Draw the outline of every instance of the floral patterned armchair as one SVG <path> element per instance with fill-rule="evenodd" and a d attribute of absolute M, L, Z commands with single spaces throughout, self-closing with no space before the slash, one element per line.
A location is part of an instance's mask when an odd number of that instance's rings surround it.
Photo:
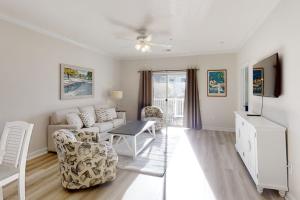
<path fill-rule="evenodd" d="M 162 109 L 158 107 L 154 106 L 147 106 L 143 108 L 141 112 L 141 117 L 142 121 L 154 121 L 156 122 L 155 127 L 156 130 L 161 130 L 164 125 L 164 115 Z"/>
<path fill-rule="evenodd" d="M 53 138 L 58 155 L 62 186 L 68 189 L 81 189 L 93 186 L 114 180 L 116 177 L 116 167 L 118 160 L 117 154 L 113 149 L 110 143 L 105 141 L 98 143 L 97 142 L 98 137 L 96 132 L 73 131 L 64 129 L 62 129 L 53 133 Z"/>

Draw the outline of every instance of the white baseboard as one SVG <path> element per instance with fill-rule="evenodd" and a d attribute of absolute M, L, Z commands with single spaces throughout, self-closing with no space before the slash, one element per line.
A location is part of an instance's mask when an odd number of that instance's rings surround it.
<path fill-rule="evenodd" d="M 48 152 L 47 148 L 41 148 L 43 149 L 39 149 L 28 154 L 27 159 L 27 160 L 31 160 L 35 158 L 48 153 Z"/>
<path fill-rule="evenodd" d="M 221 127 L 214 127 L 206 126 L 202 128 L 205 130 L 217 131 L 230 132 L 235 132 L 235 128 Z"/>
<path fill-rule="evenodd" d="M 285 198 L 287 200 L 296 200 L 296 198 L 289 192 L 288 192 Z"/>

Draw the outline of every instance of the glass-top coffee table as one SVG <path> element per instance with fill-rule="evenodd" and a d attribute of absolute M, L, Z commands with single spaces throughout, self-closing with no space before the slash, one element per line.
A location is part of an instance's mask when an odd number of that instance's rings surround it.
<path fill-rule="evenodd" d="M 121 155 L 132 156 L 134 160 L 135 159 L 137 155 L 147 147 L 155 138 L 155 121 L 134 121 L 128 123 L 108 132 L 109 133 L 111 134 L 110 141 L 114 148 L 120 156 Z M 150 137 L 144 138 L 146 137 L 140 138 L 143 140 L 137 142 L 138 136 L 144 132 L 148 133 L 151 137 Z M 118 140 L 114 141 L 114 136 L 118 136 Z"/>

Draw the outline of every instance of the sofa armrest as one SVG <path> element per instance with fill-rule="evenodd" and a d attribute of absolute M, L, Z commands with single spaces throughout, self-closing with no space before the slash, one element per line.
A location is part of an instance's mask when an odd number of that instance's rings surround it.
<path fill-rule="evenodd" d="M 121 119 L 125 119 L 124 120 L 126 124 L 126 112 L 122 111 L 117 111 L 117 118 Z"/>
<path fill-rule="evenodd" d="M 56 150 L 53 142 L 52 135 L 55 131 L 62 129 L 76 130 L 78 128 L 74 125 L 48 125 L 48 151 L 52 152 L 56 152 Z"/>

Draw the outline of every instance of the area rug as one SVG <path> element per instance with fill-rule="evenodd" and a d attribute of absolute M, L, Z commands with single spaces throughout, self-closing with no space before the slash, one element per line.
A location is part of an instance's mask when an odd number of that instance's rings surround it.
<path fill-rule="evenodd" d="M 150 143 L 149 146 L 138 155 L 134 161 L 131 157 L 119 155 L 118 168 L 133 171 L 144 174 L 161 177 L 165 174 L 168 164 L 176 147 L 176 143 L 180 140 L 178 135 L 172 135 L 171 133 L 165 134 L 167 133 L 158 133 L 155 140 Z M 147 134 L 142 134 L 138 137 L 137 142 L 143 142 L 145 138 L 148 138 Z"/>

